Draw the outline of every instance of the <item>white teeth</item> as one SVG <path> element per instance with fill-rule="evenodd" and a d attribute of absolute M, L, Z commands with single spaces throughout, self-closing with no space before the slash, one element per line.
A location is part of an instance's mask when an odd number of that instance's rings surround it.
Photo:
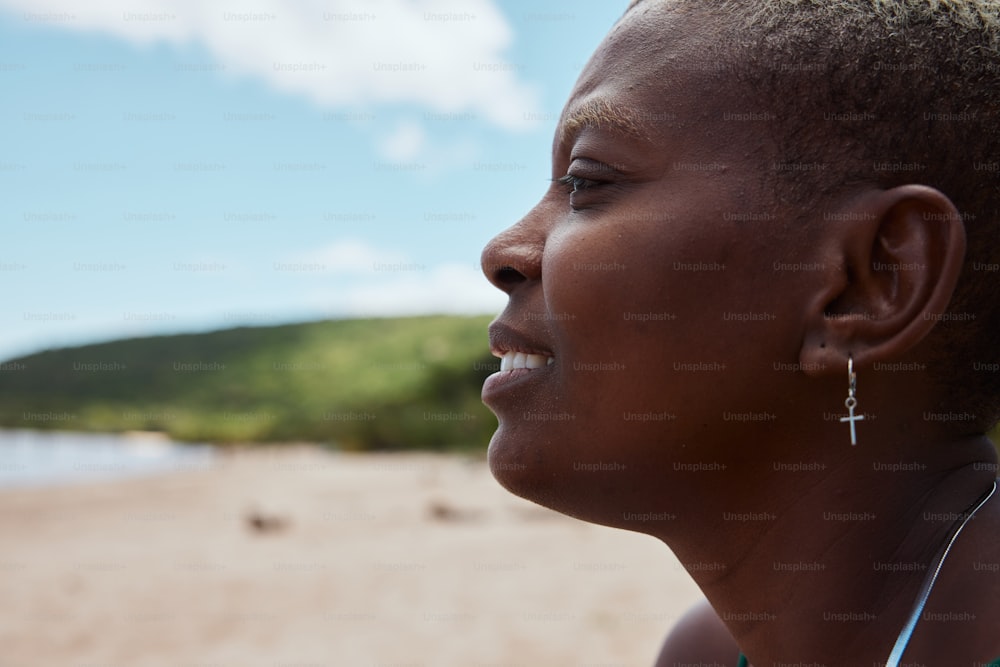
<path fill-rule="evenodd" d="M 526 355 L 525 367 L 530 369 L 534 369 L 543 367 L 547 364 L 546 357 L 539 355 Z"/>
<path fill-rule="evenodd" d="M 512 351 L 504 353 L 500 357 L 501 361 L 500 366 L 500 371 L 507 371 L 519 369 L 538 369 L 554 363 L 554 357 L 543 355 Z"/>

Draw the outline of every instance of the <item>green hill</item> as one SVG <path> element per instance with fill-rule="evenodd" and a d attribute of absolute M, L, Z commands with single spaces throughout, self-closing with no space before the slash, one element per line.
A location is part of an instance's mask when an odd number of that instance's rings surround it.
<path fill-rule="evenodd" d="M 118 432 L 142 430 L 163 432 L 177 440 L 212 442 L 326 442 L 345 449 L 478 449 L 484 451 L 497 422 L 479 400 L 483 379 L 498 368 L 498 360 L 489 354 L 486 330 L 490 317 L 429 316 L 425 317 L 326 321 L 267 327 L 245 327 L 206 333 L 138 338 L 43 352 L 0 363 L 0 427 Z M 993 430 L 994 443 L 1000 441 L 1000 432 Z"/>
<path fill-rule="evenodd" d="M 497 421 L 478 399 L 482 382 L 499 364 L 489 353 L 486 329 L 490 317 L 431 316 L 407 318 L 327 321 L 270 327 L 245 327 L 207 333 L 137 338 L 38 353 L 0 364 L 0 426 L 102 431 L 156 430 L 180 440 L 222 442 L 310 441 L 332 443 L 348 449 L 485 448 Z"/>

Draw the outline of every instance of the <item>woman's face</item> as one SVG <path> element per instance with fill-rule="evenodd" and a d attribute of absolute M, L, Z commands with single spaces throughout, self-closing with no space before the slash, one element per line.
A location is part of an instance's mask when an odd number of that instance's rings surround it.
<path fill-rule="evenodd" d="M 540 201 L 522 220 L 490 241 L 481 258 L 487 278 L 510 295 L 508 306 L 490 328 L 493 353 L 510 357 L 501 364 L 532 367 L 492 375 L 483 387 L 483 399 L 500 421 L 488 451 L 493 475 L 512 492 L 571 515 L 609 525 L 646 530 L 631 522 L 644 513 L 669 513 L 697 475 L 675 473 L 674 464 L 726 465 L 746 443 L 732 443 L 780 419 L 773 407 L 791 373 L 776 373 L 774 363 L 796 364 L 802 335 L 801 324 L 788 316 L 809 293 L 809 274 L 787 270 L 787 265 L 809 262 L 809 250 L 782 228 L 782 212 L 770 198 L 762 198 L 758 170 L 769 168 L 758 140 L 774 123 L 749 120 L 736 92 L 707 83 L 694 30 L 678 30 L 675 20 L 656 7 L 632 10 L 609 34 L 584 70 L 564 110 L 554 143 L 552 183 Z"/>

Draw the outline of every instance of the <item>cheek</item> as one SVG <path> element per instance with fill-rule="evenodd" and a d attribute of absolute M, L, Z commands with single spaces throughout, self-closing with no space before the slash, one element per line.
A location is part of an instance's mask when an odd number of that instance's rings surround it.
<path fill-rule="evenodd" d="M 670 265 L 653 242 L 628 236 L 611 228 L 587 228 L 580 225 L 550 240 L 546 248 L 543 284 L 558 356 L 560 394 L 582 419 L 576 426 L 583 432 L 621 437 L 636 429 L 625 417 L 634 413 L 663 412 L 670 385 L 669 364 L 674 355 L 679 333 L 675 314 L 677 297 L 668 283 Z"/>
<path fill-rule="evenodd" d="M 546 303 L 556 322 L 575 323 L 574 327 L 601 328 L 614 328 L 639 308 L 655 308 L 670 300 L 670 257 L 665 248 L 664 238 L 641 233 L 646 230 L 636 229 L 609 221 L 568 223 L 552 233 L 546 243 L 543 265 L 543 281 Z"/>
<path fill-rule="evenodd" d="M 624 413 L 685 414 L 699 412 L 690 403 L 708 401 L 719 392 L 719 372 L 702 373 L 691 370 L 698 364 L 729 368 L 742 346 L 746 327 L 726 326 L 722 312 L 745 307 L 744 281 L 738 279 L 739 268 L 728 261 L 733 235 L 721 226 L 681 222 L 676 222 L 624 225 L 609 221 L 563 225 L 547 241 L 543 268 L 545 300 L 553 320 L 552 329 L 560 355 L 565 395 L 595 418 L 590 425 L 605 430 L 602 419 L 621 429 Z"/>
<path fill-rule="evenodd" d="M 670 238 L 661 230 L 604 222 L 567 225 L 550 236 L 546 246 L 543 268 L 545 298 L 559 349 L 572 360 L 585 363 L 603 361 L 654 367 L 664 349 L 674 346 L 684 329 L 680 326 L 682 313 L 692 310 L 689 291 L 673 270 L 674 255 L 670 250 Z"/>

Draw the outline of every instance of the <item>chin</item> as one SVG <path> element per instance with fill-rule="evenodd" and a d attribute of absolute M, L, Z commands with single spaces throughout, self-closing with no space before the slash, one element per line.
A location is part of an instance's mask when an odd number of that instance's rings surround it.
<path fill-rule="evenodd" d="M 499 484 L 515 495 L 571 517 L 592 523 L 639 532 L 650 532 L 627 518 L 630 503 L 626 499 L 634 493 L 637 481 L 631 476 L 623 475 L 611 484 L 595 475 L 573 471 L 572 464 L 555 455 L 560 451 L 559 441 L 538 436 L 530 437 L 505 429 L 502 423 L 490 441 L 487 455 L 490 471 Z"/>
<path fill-rule="evenodd" d="M 579 518 L 589 519 L 578 515 L 581 494 L 586 494 L 586 489 L 573 488 L 575 481 L 571 474 L 567 474 L 568 464 L 558 455 L 561 441 L 535 433 L 528 434 L 519 428 L 505 428 L 503 420 L 490 441 L 487 456 L 490 471 L 499 484 L 514 495 L 562 513 Z"/>
<path fill-rule="evenodd" d="M 505 428 L 502 422 L 492 437 L 487 452 L 487 458 L 491 474 L 504 488 L 514 494 L 535 502 L 540 502 L 537 498 L 543 492 L 546 478 L 552 485 L 552 475 L 544 473 L 543 457 L 534 450 L 538 445 L 516 437 Z"/>

